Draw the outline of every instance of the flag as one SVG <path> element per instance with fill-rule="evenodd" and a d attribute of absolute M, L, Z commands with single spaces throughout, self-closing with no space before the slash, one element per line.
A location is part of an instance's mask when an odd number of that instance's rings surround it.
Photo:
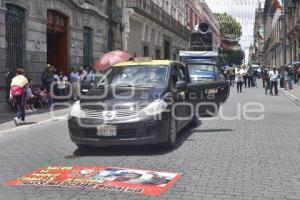
<path fill-rule="evenodd" d="M 264 40 L 264 27 L 262 26 L 260 26 L 258 31 L 257 34 L 257 35 L 260 40 Z"/>
<path fill-rule="evenodd" d="M 283 7 L 282 0 L 273 0 L 273 2 L 275 6 L 276 10 L 272 21 L 272 28 L 274 28 L 279 18 L 283 13 Z"/>
<path fill-rule="evenodd" d="M 273 0 L 274 2 L 274 6 L 275 4 L 276 9 L 278 9 L 282 11 L 283 11 L 283 5 L 282 0 Z"/>

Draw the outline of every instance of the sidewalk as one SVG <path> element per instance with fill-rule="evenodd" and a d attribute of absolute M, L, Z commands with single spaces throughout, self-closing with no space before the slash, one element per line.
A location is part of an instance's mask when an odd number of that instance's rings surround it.
<path fill-rule="evenodd" d="M 50 112 L 50 109 L 40 110 L 38 112 L 30 113 L 26 114 L 26 122 L 24 125 L 20 126 L 15 126 L 13 119 L 15 117 L 16 113 L 1 113 L 0 116 L 0 135 L 4 133 L 7 133 L 13 130 L 15 131 L 16 130 L 26 128 L 51 122 L 53 121 L 66 120 L 68 116 L 69 112 L 69 108 L 65 107 L 59 107 L 52 112 Z"/>
<path fill-rule="evenodd" d="M 299 85 L 295 85 L 294 83 L 293 88 L 292 90 L 281 90 L 281 93 L 289 99 L 294 103 L 298 105 L 300 105 L 300 87 Z"/>

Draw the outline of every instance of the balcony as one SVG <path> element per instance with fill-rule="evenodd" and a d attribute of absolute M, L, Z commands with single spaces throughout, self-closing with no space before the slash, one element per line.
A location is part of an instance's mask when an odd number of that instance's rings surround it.
<path fill-rule="evenodd" d="M 126 7 L 134 9 L 135 11 L 136 12 L 150 19 L 168 30 L 182 38 L 186 40 L 190 40 L 190 33 L 188 29 L 178 21 L 171 16 L 161 8 L 154 3 L 150 0 L 127 0 L 126 3 Z"/>

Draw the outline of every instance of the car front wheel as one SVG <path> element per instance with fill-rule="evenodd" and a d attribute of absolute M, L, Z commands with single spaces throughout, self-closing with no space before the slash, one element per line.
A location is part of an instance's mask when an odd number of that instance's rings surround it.
<path fill-rule="evenodd" d="M 167 141 L 164 145 L 166 148 L 171 149 L 175 147 L 177 138 L 177 130 L 176 123 L 175 119 L 172 118 L 169 123 L 168 137 Z"/>

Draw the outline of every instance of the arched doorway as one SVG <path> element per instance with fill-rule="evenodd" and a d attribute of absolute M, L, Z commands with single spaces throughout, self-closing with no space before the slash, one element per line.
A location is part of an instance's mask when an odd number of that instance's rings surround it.
<path fill-rule="evenodd" d="M 56 11 L 52 10 L 48 10 L 47 13 L 47 17 L 48 21 L 47 26 L 47 63 L 55 67 L 59 71 L 63 71 L 65 75 L 66 74 L 68 73 L 68 53 L 67 48 L 68 42 L 67 44 L 68 38 L 67 30 L 68 28 L 68 18 Z"/>

